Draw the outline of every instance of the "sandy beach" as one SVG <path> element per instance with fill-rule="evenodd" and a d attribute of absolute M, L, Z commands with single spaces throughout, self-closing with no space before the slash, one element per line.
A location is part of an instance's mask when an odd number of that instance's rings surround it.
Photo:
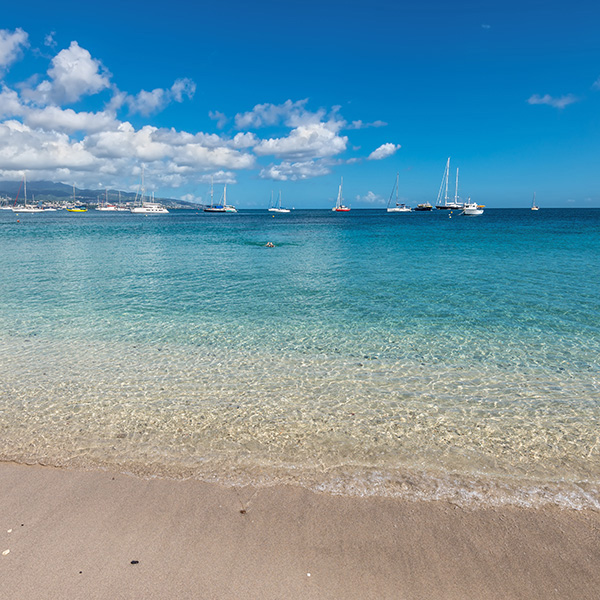
<path fill-rule="evenodd" d="M 147 480 L 104 472 L 82 472 L 4 463 L 0 465 L 0 512 L 1 528 L 0 569 L 5 599 L 153 599 L 216 598 L 275 599 L 289 598 L 424 599 L 596 599 L 600 588 L 600 512 L 557 509 L 477 508 L 468 510 L 440 502 L 409 502 L 378 498 L 367 499 L 331 496 L 288 487 L 253 489 L 238 489 L 194 481 Z"/>

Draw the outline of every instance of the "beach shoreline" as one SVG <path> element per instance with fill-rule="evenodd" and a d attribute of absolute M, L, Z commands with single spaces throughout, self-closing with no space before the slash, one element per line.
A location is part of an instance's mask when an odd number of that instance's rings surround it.
<path fill-rule="evenodd" d="M 223 598 L 268 599 L 294 598 L 511 599 L 593 599 L 600 588 L 600 511 L 570 510 L 550 506 L 536 509 L 512 507 L 459 507 L 444 501 L 410 501 L 379 497 L 361 498 L 319 494 L 297 487 L 237 488 L 191 480 L 144 479 L 103 471 L 81 471 L 0 462 L 1 568 L 5 596 L 22 600 L 50 598 L 162 598 Z"/>

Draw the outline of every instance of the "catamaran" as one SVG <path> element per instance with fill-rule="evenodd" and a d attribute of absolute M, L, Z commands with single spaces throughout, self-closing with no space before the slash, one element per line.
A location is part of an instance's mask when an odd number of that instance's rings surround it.
<path fill-rule="evenodd" d="M 399 202 L 399 173 L 397 173 L 395 185 L 393 190 L 388 201 L 387 210 L 388 213 L 393 213 L 412 212 L 412 209 L 404 204 Z M 392 199 L 394 195 L 394 189 L 395 191 L 396 200 L 394 206 L 391 206 Z"/>
<path fill-rule="evenodd" d="M 25 172 L 23 178 L 24 192 L 24 206 L 17 206 L 18 196 L 19 192 L 17 192 L 17 196 L 13 207 L 11 207 L 13 212 L 22 213 L 37 213 L 45 211 L 42 207 L 38 206 L 27 206 L 27 193 L 26 176 Z"/>
<path fill-rule="evenodd" d="M 336 202 L 336 206 L 332 208 L 332 211 L 337 212 L 346 212 L 350 211 L 350 207 L 344 205 L 343 202 L 342 190 L 343 188 L 343 177 L 342 177 L 338 192 L 338 194 Z"/>
<path fill-rule="evenodd" d="M 140 204 L 136 206 L 134 205 L 130 210 L 131 213 L 138 214 L 152 215 L 159 214 L 166 214 L 169 212 L 162 204 L 154 202 L 149 202 L 144 200 L 144 195 L 145 191 L 144 184 L 144 170 L 142 167 L 142 172 L 141 189 L 139 199 Z M 135 199 L 138 200 L 137 194 Z"/>
<path fill-rule="evenodd" d="M 455 196 L 453 203 L 448 196 L 448 183 L 450 164 L 450 156 L 447 161 L 444 173 L 436 202 L 436 208 L 440 209 L 457 210 L 463 208 L 463 204 L 459 202 L 458 193 L 458 176 L 459 172 L 457 167 L 456 176 Z M 445 187 L 445 193 L 442 199 L 442 192 Z"/>
<path fill-rule="evenodd" d="M 536 211 L 540 209 L 539 208 L 536 203 L 536 196 L 535 192 L 534 192 L 532 204 L 531 209 L 532 211 Z"/>
<path fill-rule="evenodd" d="M 289 213 L 290 209 L 282 207 L 281 202 L 281 191 L 279 191 L 278 199 L 277 203 L 273 204 L 273 196 L 271 197 L 271 201 L 270 205 L 268 209 L 269 212 L 284 213 Z"/>

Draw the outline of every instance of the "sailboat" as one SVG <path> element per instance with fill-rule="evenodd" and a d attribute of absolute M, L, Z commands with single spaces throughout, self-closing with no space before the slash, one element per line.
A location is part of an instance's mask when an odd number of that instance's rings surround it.
<path fill-rule="evenodd" d="M 212 177 L 211 180 L 211 202 L 210 206 L 204 206 L 203 210 L 204 212 L 219 213 L 236 213 L 237 209 L 232 205 L 227 205 L 226 194 L 226 183 L 224 186 L 223 198 L 223 202 L 218 204 L 214 204 L 213 197 L 213 190 Z"/>
<path fill-rule="evenodd" d="M 536 211 L 540 209 L 539 208 L 536 203 L 536 196 L 535 192 L 534 192 L 532 204 L 531 209 L 532 211 Z"/>
<path fill-rule="evenodd" d="M 84 212 L 88 211 L 86 206 L 81 204 L 77 204 L 76 200 L 75 191 L 75 187 L 73 184 L 73 204 L 69 206 L 65 207 L 68 212 Z"/>
<path fill-rule="evenodd" d="M 24 193 L 24 206 L 17 206 L 16 202 L 18 201 L 18 191 L 14 206 L 12 208 L 13 212 L 24 213 L 37 213 L 45 211 L 42 207 L 30 206 L 27 205 L 27 193 L 26 176 L 25 172 L 23 177 Z"/>
<path fill-rule="evenodd" d="M 444 173 L 436 202 L 436 208 L 438 209 L 457 210 L 463 208 L 463 204 L 459 202 L 458 193 L 458 176 L 459 172 L 458 167 L 456 173 L 456 181 L 454 202 L 450 201 L 448 194 L 448 183 L 450 164 L 450 157 L 448 157 Z M 446 189 L 443 199 L 442 197 L 442 190 Z"/>
<path fill-rule="evenodd" d="M 271 198 L 271 203 L 269 208 L 268 209 L 269 212 L 284 213 L 289 213 L 290 209 L 282 207 L 281 202 L 281 191 L 279 191 L 278 200 L 276 204 L 273 204 L 273 198 Z"/>
<path fill-rule="evenodd" d="M 96 210 L 101 211 L 117 211 L 118 207 L 108 201 L 108 191 L 109 190 L 105 189 L 105 201 L 102 205 L 100 202 L 96 208 Z"/>
<path fill-rule="evenodd" d="M 149 202 L 144 200 L 144 194 L 145 190 L 144 185 L 144 170 L 142 167 L 142 172 L 141 189 L 139 199 L 140 204 L 137 206 L 133 206 L 130 210 L 131 213 L 148 215 L 165 214 L 169 212 L 162 204 L 154 202 Z"/>
<path fill-rule="evenodd" d="M 410 212 L 413 210 L 409 207 L 408 207 L 403 203 L 399 203 L 399 173 L 397 173 L 395 185 L 393 190 L 388 201 L 387 210 L 388 213 L 393 213 Z M 390 206 L 394 193 L 394 189 L 396 193 L 396 199 L 395 206 Z"/>
<path fill-rule="evenodd" d="M 332 208 L 332 211 L 337 212 L 346 212 L 350 211 L 350 207 L 344 205 L 343 202 L 342 190 L 343 188 L 343 177 L 342 177 L 338 192 L 338 194 L 336 202 L 336 206 Z"/>

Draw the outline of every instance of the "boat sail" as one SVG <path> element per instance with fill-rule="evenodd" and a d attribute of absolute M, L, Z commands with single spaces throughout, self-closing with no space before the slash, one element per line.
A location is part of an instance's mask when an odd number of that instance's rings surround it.
<path fill-rule="evenodd" d="M 130 213 L 139 214 L 151 215 L 160 214 L 166 214 L 169 212 L 162 204 L 154 202 L 148 202 L 144 200 L 144 195 L 145 191 L 144 184 L 144 170 L 142 167 L 142 176 L 140 196 L 139 197 L 140 205 L 134 206 L 130 209 Z"/>
<path fill-rule="evenodd" d="M 342 193 L 343 187 L 343 177 L 342 177 L 338 192 L 338 194 L 336 202 L 336 206 L 332 208 L 332 211 L 337 212 L 346 212 L 350 211 L 350 207 L 343 205 L 343 197 Z"/>
<path fill-rule="evenodd" d="M 450 166 L 450 157 L 448 157 L 438 195 L 436 202 L 436 208 L 438 209 L 457 210 L 463 208 L 463 204 L 459 202 L 458 193 L 458 176 L 459 172 L 457 167 L 456 176 L 456 181 L 454 201 L 451 201 L 448 195 L 448 182 Z M 445 188 L 445 193 L 442 199 L 442 192 Z"/>
<path fill-rule="evenodd" d="M 393 190 L 388 201 L 387 210 L 388 213 L 397 213 L 412 212 L 412 209 L 404 204 L 399 202 L 399 173 L 397 173 L 395 185 Z M 394 190 L 396 199 L 394 206 L 391 206 L 392 199 L 394 195 Z"/>
<path fill-rule="evenodd" d="M 533 198 L 531 209 L 532 211 L 536 211 L 540 209 L 539 208 L 536 203 L 536 194 L 534 191 Z"/>
<path fill-rule="evenodd" d="M 211 213 L 236 213 L 237 209 L 232 205 L 227 205 L 226 194 L 226 184 L 224 185 L 223 198 L 223 202 L 218 204 L 214 204 L 213 199 L 213 188 L 212 177 L 211 179 L 211 202 L 210 206 L 204 206 L 203 211 Z"/>
<path fill-rule="evenodd" d="M 77 204 L 76 200 L 75 191 L 75 187 L 73 184 L 73 204 L 69 206 L 65 207 L 68 212 L 84 212 L 88 211 L 86 206 L 81 204 Z"/>
<path fill-rule="evenodd" d="M 24 206 L 17 206 L 19 191 L 16 197 L 14 206 L 12 208 L 13 212 L 24 213 L 37 213 L 45 211 L 42 207 L 36 206 L 27 206 L 27 191 L 26 172 L 23 176 L 24 196 Z"/>
<path fill-rule="evenodd" d="M 276 204 L 273 204 L 273 197 L 271 197 L 271 203 L 268 209 L 269 212 L 284 213 L 289 213 L 290 209 L 282 207 L 281 195 L 281 191 L 279 191 L 278 200 Z"/>
<path fill-rule="evenodd" d="M 104 203 L 100 204 L 100 202 L 96 208 L 96 210 L 101 211 L 117 211 L 118 207 L 114 204 L 113 203 L 109 203 L 108 198 L 108 191 L 109 190 L 105 189 L 105 199 Z"/>

